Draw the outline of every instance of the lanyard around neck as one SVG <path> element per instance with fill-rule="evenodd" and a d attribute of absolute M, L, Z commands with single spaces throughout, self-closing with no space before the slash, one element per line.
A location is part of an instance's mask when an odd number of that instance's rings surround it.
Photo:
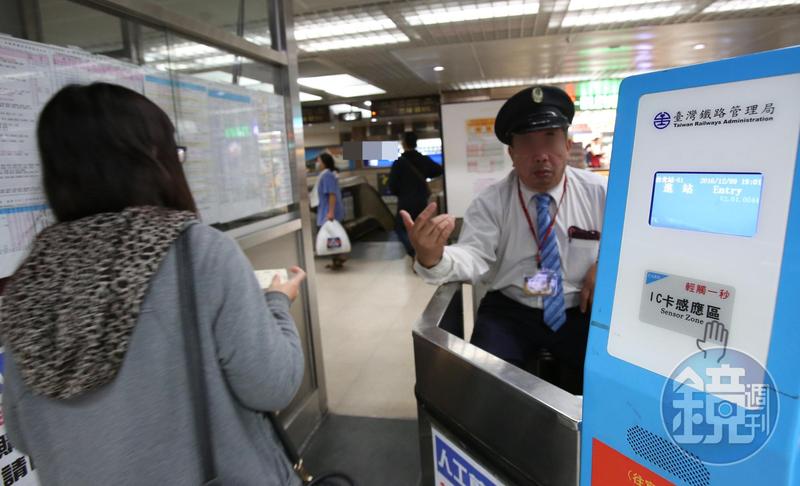
<path fill-rule="evenodd" d="M 552 232 L 557 220 L 557 218 L 567 190 L 567 177 L 565 173 L 562 195 L 559 200 L 555 214 L 544 234 L 541 240 L 537 236 L 536 231 L 521 191 L 521 185 L 519 177 L 517 179 L 518 193 L 519 201 L 527 221 L 532 235 L 537 244 L 537 266 L 541 268 L 541 249 Z"/>

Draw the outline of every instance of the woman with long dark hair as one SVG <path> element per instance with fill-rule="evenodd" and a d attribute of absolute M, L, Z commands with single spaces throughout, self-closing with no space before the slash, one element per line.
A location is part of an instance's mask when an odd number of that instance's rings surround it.
<path fill-rule="evenodd" d="M 287 458 L 261 413 L 285 408 L 298 389 L 304 369 L 300 343 L 289 309 L 305 274 L 297 267 L 291 281 L 263 293 L 244 254 L 234 240 L 197 220 L 196 208 L 178 156 L 173 126 L 164 112 L 144 96 L 121 86 L 101 83 L 63 88 L 47 103 L 40 117 L 37 132 L 46 197 L 58 222 L 39 233 L 29 255 L 9 282 L 0 313 L 0 335 L 6 350 L 3 398 L 5 424 L 14 447 L 34 458 L 42 484 L 76 485 L 99 484 L 149 484 L 196 485 L 208 481 L 209 461 L 220 484 L 259 485 L 300 484 Z M 206 423 L 198 424 L 199 409 L 205 410 Z M 198 394 L 191 384 L 200 382 L 204 390 Z M 196 340 L 184 339 L 193 328 Z"/>
<path fill-rule="evenodd" d="M 317 210 L 317 226 L 320 227 L 327 221 L 331 221 L 336 220 L 340 222 L 344 219 L 344 208 L 342 200 L 342 194 L 336 173 L 339 171 L 335 166 L 334 158 L 328 152 L 324 152 L 319 155 L 318 169 L 321 171 L 318 177 L 317 189 L 319 198 L 319 206 Z M 346 258 L 341 255 L 334 255 L 332 264 L 327 267 L 336 270 L 343 268 Z"/>

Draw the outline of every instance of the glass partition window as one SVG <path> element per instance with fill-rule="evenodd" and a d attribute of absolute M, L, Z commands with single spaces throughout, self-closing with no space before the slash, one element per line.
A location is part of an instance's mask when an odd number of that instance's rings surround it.
<path fill-rule="evenodd" d="M 122 27 L 122 23 L 119 18 L 81 5 L 67 0 L 39 0 L 39 8 L 43 43 L 63 46 L 74 46 L 93 53 L 115 53 L 121 51 L 124 46 Z"/>
<path fill-rule="evenodd" d="M 276 87 L 280 78 L 280 68 L 230 53 L 218 46 L 203 44 L 160 30 L 147 27 L 65 0 L 40 0 L 42 43 L 27 42 L 22 48 L 41 54 L 48 61 L 46 81 L 37 81 L 42 94 L 38 110 L 50 95 L 66 84 L 84 84 L 101 81 L 123 85 L 147 96 L 166 112 L 175 125 L 178 144 L 185 148 L 184 169 L 204 221 L 227 229 L 288 211 L 298 200 L 294 190 L 295 174 L 290 165 L 284 98 Z M 234 33 L 241 33 L 253 42 L 269 45 L 267 2 L 262 0 L 204 2 L 201 9 L 191 0 L 171 0 L 159 4 L 176 12 Z M 239 22 L 239 9 L 244 6 L 243 22 Z"/>
<path fill-rule="evenodd" d="M 237 35 L 241 32 L 245 38 L 256 44 L 267 46 L 271 45 L 270 37 L 268 4 L 267 0 L 219 0 L 200 2 L 196 0 L 160 0 L 160 5 L 171 10 Z M 239 25 L 240 17 L 243 22 Z"/>

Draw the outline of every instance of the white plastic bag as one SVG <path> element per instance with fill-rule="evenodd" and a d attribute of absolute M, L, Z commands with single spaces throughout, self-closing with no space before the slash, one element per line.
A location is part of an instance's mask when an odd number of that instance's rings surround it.
<path fill-rule="evenodd" d="M 317 208 L 320 204 L 318 190 L 320 179 L 320 177 L 318 177 L 312 189 L 309 194 L 309 200 L 311 208 Z"/>
<path fill-rule="evenodd" d="M 351 251 L 351 244 L 347 234 L 343 226 L 338 221 L 334 220 L 325 222 L 320 228 L 316 240 L 316 252 L 318 256 L 325 256 L 348 253 Z"/>

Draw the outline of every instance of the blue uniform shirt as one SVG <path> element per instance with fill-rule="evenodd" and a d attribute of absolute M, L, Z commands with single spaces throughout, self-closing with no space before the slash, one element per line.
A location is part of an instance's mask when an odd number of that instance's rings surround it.
<path fill-rule="evenodd" d="M 326 218 L 329 208 L 329 194 L 335 194 L 334 218 L 339 221 L 344 220 L 344 209 L 342 200 L 342 196 L 339 184 L 335 174 L 329 170 L 325 170 L 319 177 L 318 191 L 319 199 L 319 206 L 317 209 L 317 225 L 321 226 L 326 222 Z"/>

